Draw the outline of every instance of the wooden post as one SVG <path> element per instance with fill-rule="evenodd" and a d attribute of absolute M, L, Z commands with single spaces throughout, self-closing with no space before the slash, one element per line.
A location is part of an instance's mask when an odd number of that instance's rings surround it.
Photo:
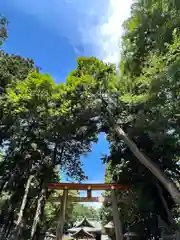
<path fill-rule="evenodd" d="M 89 188 L 89 190 L 87 190 L 87 198 L 90 199 L 92 198 L 92 192 Z"/>
<path fill-rule="evenodd" d="M 117 204 L 116 193 L 115 195 L 115 191 L 113 188 L 112 193 L 112 210 L 113 214 L 114 226 L 116 238 L 116 240 L 123 240 L 122 226 L 120 221 L 118 208 Z"/>
<path fill-rule="evenodd" d="M 61 206 L 59 219 L 56 232 L 56 240 L 62 240 L 64 227 L 65 221 L 65 214 L 67 205 L 68 191 L 66 188 L 63 192 L 63 196 L 61 202 Z"/>
<path fill-rule="evenodd" d="M 165 234 L 165 229 L 163 228 L 160 229 L 161 240 L 164 240 Z"/>
<path fill-rule="evenodd" d="M 175 238 L 176 240 L 180 240 L 180 232 L 178 231 L 176 231 L 175 234 Z"/>

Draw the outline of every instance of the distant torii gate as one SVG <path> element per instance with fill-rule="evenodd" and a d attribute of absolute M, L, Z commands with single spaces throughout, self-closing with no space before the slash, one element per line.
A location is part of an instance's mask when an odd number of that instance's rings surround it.
<path fill-rule="evenodd" d="M 51 198 L 51 201 L 58 202 L 61 200 L 61 209 L 59 219 L 57 226 L 56 236 L 56 240 L 62 240 L 63 232 L 65 221 L 65 214 L 67 205 L 68 195 L 68 191 L 71 190 L 83 190 L 87 191 L 87 196 L 85 197 L 69 197 L 69 200 L 73 202 L 98 202 L 111 201 L 112 203 L 113 216 L 115 231 L 116 236 L 116 240 L 123 240 L 123 236 L 121 222 L 119 218 L 118 210 L 117 201 L 115 190 L 127 190 L 130 188 L 126 186 L 122 186 L 119 184 L 91 184 L 69 183 L 53 183 L 48 185 L 48 188 L 51 189 L 63 190 L 63 194 L 61 197 Z M 104 190 L 110 190 L 113 192 L 112 193 L 111 197 L 92 197 L 92 190 L 97 190 L 95 191 Z"/>

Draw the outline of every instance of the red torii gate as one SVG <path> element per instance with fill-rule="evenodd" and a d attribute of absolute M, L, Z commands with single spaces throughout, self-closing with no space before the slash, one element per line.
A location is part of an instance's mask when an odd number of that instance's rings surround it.
<path fill-rule="evenodd" d="M 117 200 L 115 191 L 118 190 L 127 190 L 130 188 L 127 186 L 122 186 L 119 184 L 104 184 L 98 183 L 94 184 L 68 183 L 52 183 L 48 185 L 48 188 L 51 189 L 63 190 L 63 195 L 59 198 L 51 198 L 51 201 L 59 202 L 61 199 L 61 209 L 59 219 L 57 226 L 56 236 L 56 240 L 62 240 L 64 226 L 65 220 L 65 214 L 67 205 L 68 195 L 68 191 L 71 190 L 83 190 L 87 191 L 87 196 L 85 197 L 69 197 L 69 199 L 73 202 L 98 202 L 111 201 L 112 203 L 113 216 L 114 224 L 115 228 L 116 240 L 123 240 L 122 228 L 120 219 L 119 218 L 117 203 Z M 101 190 L 111 190 L 112 192 L 111 197 L 92 197 L 92 191 L 94 190 L 98 191 Z"/>

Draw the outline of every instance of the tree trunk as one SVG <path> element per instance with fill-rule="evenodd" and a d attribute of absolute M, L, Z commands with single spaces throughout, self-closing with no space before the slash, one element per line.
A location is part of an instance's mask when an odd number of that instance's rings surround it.
<path fill-rule="evenodd" d="M 14 208 L 13 211 L 12 211 L 9 223 L 8 228 L 7 227 L 6 233 L 4 239 L 5 240 L 7 240 L 10 234 L 12 229 L 13 229 L 14 219 Z"/>
<path fill-rule="evenodd" d="M 0 182 L 0 195 L 1 195 L 5 185 L 6 185 L 7 181 L 3 179 L 1 179 Z"/>
<path fill-rule="evenodd" d="M 11 166 L 9 173 L 4 176 L 3 173 L 3 171 L 0 172 L 1 176 L 2 174 L 0 181 L 0 194 L 1 194 L 5 186 L 8 182 L 10 178 L 15 174 L 13 173 L 16 166 L 17 165 L 16 162 Z"/>
<path fill-rule="evenodd" d="M 157 164 L 153 162 L 146 156 L 141 152 L 140 151 L 136 145 L 123 130 L 122 128 L 115 124 L 114 129 L 118 137 L 121 138 L 130 149 L 132 152 L 137 158 L 146 168 L 150 170 L 153 175 L 160 181 L 167 190 L 176 204 L 180 205 L 180 192 L 172 180 L 168 178 L 166 174 L 161 170 Z"/>
<path fill-rule="evenodd" d="M 29 239 L 34 240 L 38 240 L 40 233 L 40 223 L 41 223 L 44 210 L 45 202 L 46 197 L 47 189 L 45 185 L 45 182 L 44 184 L 43 182 L 42 187 L 39 197 L 37 205 L 37 207 L 33 223 L 31 231 L 31 238 Z"/>
<path fill-rule="evenodd" d="M 24 195 L 23 198 L 20 210 L 18 215 L 18 219 L 16 224 L 16 228 L 15 230 L 16 234 L 17 234 L 15 239 L 19 239 L 22 233 L 23 223 L 24 211 L 27 203 L 27 199 L 29 191 L 30 185 L 34 176 L 32 175 L 30 175 L 27 181 L 27 182 Z"/>
<path fill-rule="evenodd" d="M 168 205 L 163 195 L 163 193 L 160 185 L 158 183 L 156 184 L 160 197 L 165 209 L 166 213 L 168 217 L 168 220 L 170 224 L 169 228 L 171 228 L 171 231 L 173 226 L 174 220 L 172 214 L 168 207 Z"/>
<path fill-rule="evenodd" d="M 68 194 L 68 190 L 64 190 L 63 193 L 63 195 L 61 203 L 60 215 L 59 218 L 56 231 L 56 240 L 62 240 L 64 227 L 65 219 L 66 210 L 67 206 Z"/>
<path fill-rule="evenodd" d="M 123 236 L 122 225 L 120 218 L 120 214 L 118 210 L 117 200 L 117 196 L 116 195 L 115 190 L 112 190 L 112 212 L 113 216 L 114 228 L 115 232 L 116 240 L 123 240 Z"/>
<path fill-rule="evenodd" d="M 7 206 L 10 206 L 10 200 L 6 200 L 4 204 L 2 206 L 2 211 L 0 215 L 0 226 L 3 226 L 4 225 L 6 216 L 7 216 L 9 207 Z"/>
<path fill-rule="evenodd" d="M 8 218 L 7 218 L 2 231 L 1 240 L 6 240 L 8 235 L 11 230 L 12 226 L 13 228 L 14 214 L 14 210 L 15 210 L 12 204 L 13 203 L 11 203 L 8 210 Z"/>

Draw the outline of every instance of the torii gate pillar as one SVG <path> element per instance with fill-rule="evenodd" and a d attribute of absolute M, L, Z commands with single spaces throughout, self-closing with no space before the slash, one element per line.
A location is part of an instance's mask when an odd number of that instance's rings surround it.
<path fill-rule="evenodd" d="M 118 208 L 116 194 L 115 189 L 113 189 L 112 192 L 112 208 L 113 216 L 114 226 L 116 238 L 116 240 L 123 240 L 122 225 L 119 217 L 119 213 Z"/>
<path fill-rule="evenodd" d="M 56 234 L 56 240 L 62 240 L 64 227 L 65 221 L 65 216 L 67 204 L 68 196 L 68 191 L 66 188 L 63 192 L 63 196 L 61 200 L 61 207 L 60 214 L 57 227 Z"/>

